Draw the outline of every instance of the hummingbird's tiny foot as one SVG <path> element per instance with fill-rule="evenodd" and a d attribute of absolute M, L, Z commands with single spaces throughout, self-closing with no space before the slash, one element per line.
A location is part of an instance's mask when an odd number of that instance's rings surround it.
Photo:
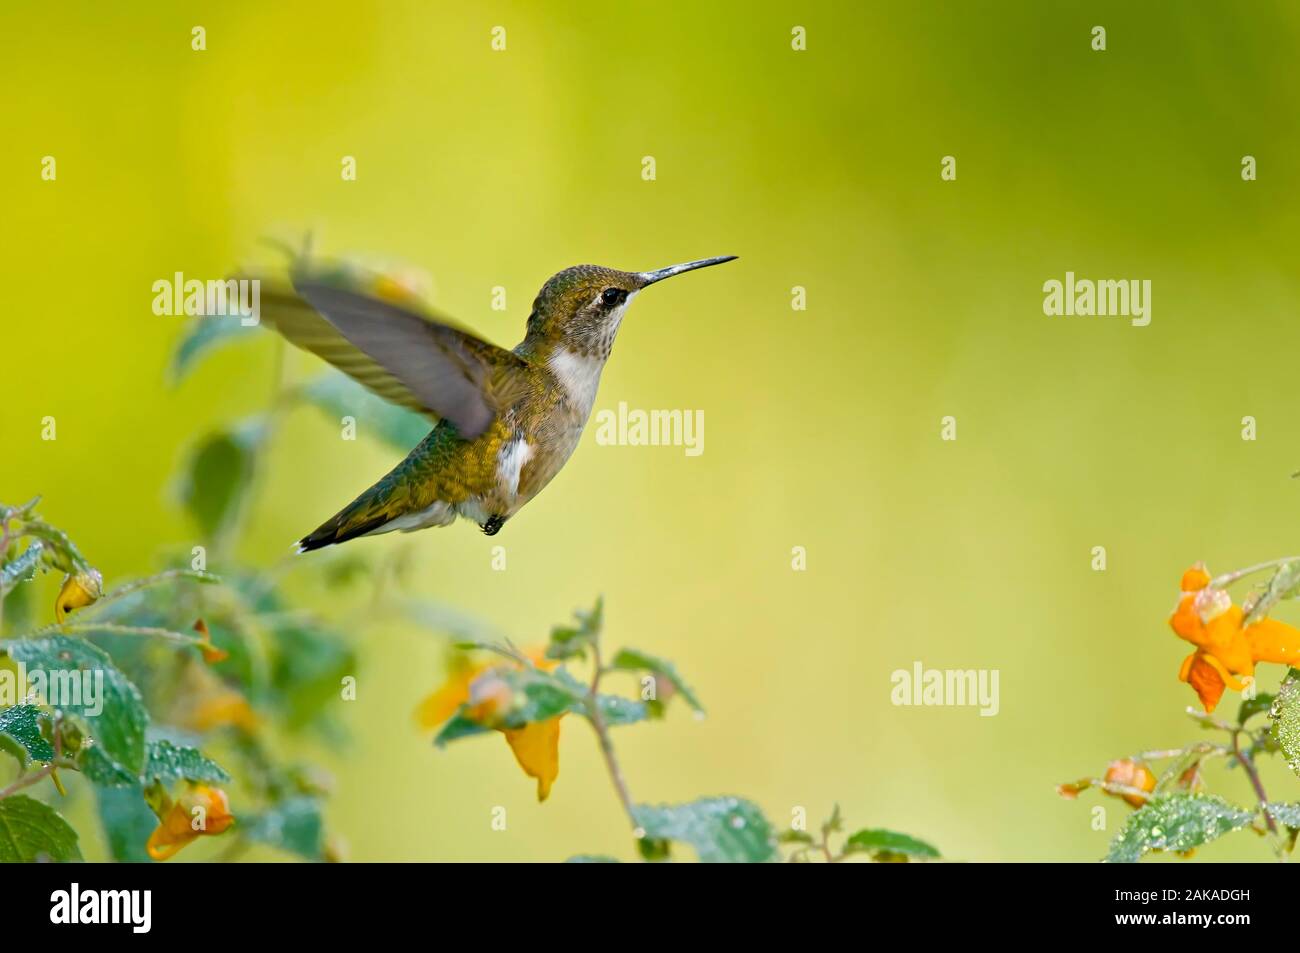
<path fill-rule="evenodd" d="M 485 535 L 490 536 L 497 534 L 506 521 L 506 517 L 497 516 L 493 515 L 485 523 L 481 524 L 481 528 Z"/>

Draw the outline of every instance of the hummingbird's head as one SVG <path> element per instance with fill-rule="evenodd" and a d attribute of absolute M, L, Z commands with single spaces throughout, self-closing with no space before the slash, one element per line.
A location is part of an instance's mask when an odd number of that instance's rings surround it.
<path fill-rule="evenodd" d="M 627 308 L 639 291 L 649 285 L 681 273 L 733 260 L 737 256 L 725 256 L 694 261 L 647 272 L 626 272 L 595 265 L 578 265 L 561 271 L 546 282 L 535 301 L 528 322 L 528 337 L 531 341 L 553 343 L 579 355 L 606 358 Z"/>

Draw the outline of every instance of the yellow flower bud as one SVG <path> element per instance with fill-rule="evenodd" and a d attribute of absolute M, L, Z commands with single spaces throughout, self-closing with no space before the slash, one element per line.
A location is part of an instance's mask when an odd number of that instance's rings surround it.
<path fill-rule="evenodd" d="M 62 623 L 68 613 L 75 609 L 94 604 L 102 595 L 102 576 L 97 570 L 92 569 L 66 576 L 56 600 L 55 609 L 56 621 Z"/>

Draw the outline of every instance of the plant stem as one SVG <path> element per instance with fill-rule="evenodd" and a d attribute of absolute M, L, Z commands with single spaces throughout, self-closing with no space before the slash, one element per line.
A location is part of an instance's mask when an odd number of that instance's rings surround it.
<path fill-rule="evenodd" d="M 607 769 L 618 796 L 635 834 L 640 829 L 635 816 L 634 805 L 612 744 L 608 729 L 599 707 L 598 696 L 599 683 L 604 671 L 599 644 L 593 642 L 594 669 L 591 683 L 588 691 L 587 704 L 589 719 L 596 734 Z"/>
<path fill-rule="evenodd" d="M 0 801 L 26 788 L 34 785 L 48 777 L 54 776 L 55 784 L 60 788 L 60 793 L 64 793 L 62 787 L 54 773 L 60 767 L 73 769 L 77 767 L 76 763 L 62 758 L 62 747 L 61 726 L 56 716 L 53 729 L 53 746 L 54 752 L 52 760 L 40 769 L 36 771 L 21 777 L 0 791 Z"/>
<path fill-rule="evenodd" d="M 1260 563 L 1216 577 L 1210 581 L 1209 588 L 1222 588 L 1232 584 L 1246 576 L 1265 569 L 1276 567 L 1284 563 L 1295 561 L 1300 557 L 1291 556 L 1276 559 Z"/>
<path fill-rule="evenodd" d="M 87 622 L 62 626 L 60 630 L 64 632 L 83 633 L 97 632 L 121 635 L 132 635 L 157 638 L 177 644 L 193 647 L 201 647 L 206 643 L 200 638 L 164 628 L 127 625 L 112 623 L 99 623 Z"/>
<path fill-rule="evenodd" d="M 1232 734 L 1232 745 L 1234 755 L 1243 768 L 1249 778 L 1261 808 L 1268 803 L 1267 797 L 1256 767 L 1251 757 L 1242 751 L 1239 742 L 1240 730 L 1234 730 Z M 1264 808 L 1265 818 L 1269 831 L 1275 835 L 1279 832 L 1277 826 L 1271 814 Z"/>

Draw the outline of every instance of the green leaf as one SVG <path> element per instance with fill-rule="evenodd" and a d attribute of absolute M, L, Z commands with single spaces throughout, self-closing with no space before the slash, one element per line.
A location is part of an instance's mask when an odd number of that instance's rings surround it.
<path fill-rule="evenodd" d="M 704 709 L 698 698 L 677 671 L 672 662 L 634 649 L 624 648 L 616 654 L 609 667 L 613 669 L 631 671 L 647 671 L 658 679 L 665 680 L 682 696 L 697 715 L 704 715 Z"/>
<path fill-rule="evenodd" d="M 551 674 L 531 667 L 514 668 L 506 666 L 495 670 L 496 675 L 506 682 L 514 692 L 514 705 L 503 718 L 501 727 L 519 728 L 529 723 L 544 721 L 567 712 L 583 710 L 585 705 L 586 689 L 562 668 Z"/>
<path fill-rule="evenodd" d="M 599 855 L 583 854 L 570 857 L 564 862 L 569 863 L 620 863 L 617 859 L 607 855 Z"/>
<path fill-rule="evenodd" d="M 1300 560 L 1294 560 L 1280 564 L 1263 590 L 1255 598 L 1246 600 L 1246 612 L 1242 625 L 1247 626 L 1257 621 L 1283 600 L 1294 598 L 1300 594 Z"/>
<path fill-rule="evenodd" d="M 6 562 L 0 570 L 0 596 L 12 589 L 20 583 L 32 580 L 40 566 L 42 556 L 46 545 L 38 539 L 32 541 L 23 552 L 13 559 Z"/>
<path fill-rule="evenodd" d="M 241 820 L 239 829 L 247 839 L 285 850 L 313 861 L 322 860 L 324 848 L 323 822 L 319 802 L 313 797 L 293 797 L 280 802 L 266 811 L 247 820 Z"/>
<path fill-rule="evenodd" d="M 433 426 L 430 420 L 413 411 L 390 404 L 342 373 L 330 373 L 314 380 L 302 390 L 304 398 L 325 412 L 336 422 L 346 415 L 355 418 L 358 432 L 375 437 L 404 452 L 409 451 L 426 437 Z"/>
<path fill-rule="evenodd" d="M 610 727 L 616 727 L 635 723 L 646 720 L 650 715 L 646 704 L 640 701 L 613 695 L 601 694 L 597 700 L 601 715 L 606 725 Z"/>
<path fill-rule="evenodd" d="M 1199 795 L 1166 795 L 1154 798 L 1130 815 L 1124 828 L 1113 840 L 1105 862 L 1128 863 L 1136 862 L 1147 852 L 1156 850 L 1184 852 L 1210 842 L 1225 834 L 1249 825 L 1254 816 L 1217 796 Z"/>
<path fill-rule="evenodd" d="M 149 742 L 147 750 L 147 762 L 141 778 L 146 786 L 156 780 L 165 784 L 182 779 L 198 783 L 223 783 L 232 780 L 226 771 L 195 748 L 178 746 L 167 740 L 161 739 Z"/>
<path fill-rule="evenodd" d="M 1293 668 L 1288 673 L 1277 693 L 1270 711 L 1272 721 L 1271 736 L 1281 750 L 1293 772 L 1300 776 L 1300 678 L 1296 678 L 1296 673 Z"/>
<path fill-rule="evenodd" d="M 108 655 L 96 646 L 82 639 L 59 635 L 41 639 L 19 639 L 3 643 L 5 651 L 13 660 L 26 666 L 29 685 L 38 671 L 45 678 L 47 701 L 64 711 L 85 717 L 93 744 L 82 750 L 82 756 L 99 769 L 101 777 L 109 770 L 133 778 L 138 777 L 145 764 L 145 733 L 149 718 L 139 691 L 113 664 Z M 86 677 L 75 673 L 90 673 Z"/>
<path fill-rule="evenodd" d="M 12 795 L 0 801 L 0 863 L 47 861 L 63 862 L 81 860 L 77 832 L 49 806 L 24 795 Z"/>
<path fill-rule="evenodd" d="M 642 837 L 636 841 L 638 853 L 643 860 L 649 862 L 665 862 L 671 860 L 671 840 L 660 838 Z"/>
<path fill-rule="evenodd" d="M 33 609 L 33 587 L 19 586 L 14 589 L 0 594 L 0 600 L 3 600 L 3 626 L 0 626 L 0 637 L 6 631 L 14 633 L 28 631 L 32 627 Z"/>
<path fill-rule="evenodd" d="M 257 325 L 245 325 L 238 314 L 208 315 L 196 317 L 186 330 L 173 355 L 170 374 L 173 384 L 181 381 L 200 359 L 221 345 L 251 336 L 257 329 Z"/>
<path fill-rule="evenodd" d="M 491 729 L 474 721 L 463 714 L 458 713 L 446 722 L 435 737 L 434 742 L 435 746 L 442 748 L 452 741 L 489 732 Z"/>
<path fill-rule="evenodd" d="M 140 777 L 114 761 L 99 747 L 91 745 L 83 749 L 77 757 L 77 765 L 84 777 L 98 787 L 107 788 L 117 788 L 139 786 Z"/>
<path fill-rule="evenodd" d="M 1266 811 L 1277 821 L 1285 826 L 1293 828 L 1300 828 L 1300 803 L 1270 803 L 1265 805 Z"/>
<path fill-rule="evenodd" d="M 41 714 L 40 709 L 33 705 L 18 705 L 0 711 L 0 733 L 14 740 L 31 760 L 48 763 L 54 759 L 54 753 L 51 743 L 42 736 L 40 724 Z"/>
<path fill-rule="evenodd" d="M 852 834 L 845 842 L 846 853 L 863 852 L 870 854 L 874 860 L 936 859 L 940 857 L 939 851 L 928 843 L 906 834 L 884 829 L 863 829 Z"/>
<path fill-rule="evenodd" d="M 69 574 L 88 571 L 92 568 L 68 535 L 62 530 L 34 517 L 27 517 L 23 523 L 23 532 L 27 535 L 39 540 L 45 544 L 41 553 L 41 559 L 44 564 Z"/>
<path fill-rule="evenodd" d="M 211 433 L 192 450 L 185 465 L 180 491 L 180 497 L 207 538 L 216 537 L 233 525 L 253 476 L 256 452 L 265 434 L 263 422 L 256 418 L 231 431 Z"/>
<path fill-rule="evenodd" d="M 598 598 L 592 610 L 588 611 L 579 610 L 575 612 L 576 625 L 564 625 L 553 627 L 546 653 L 547 659 L 566 660 L 574 658 L 585 658 L 588 648 L 597 642 L 603 626 L 603 598 Z"/>
<path fill-rule="evenodd" d="M 711 797 L 680 805 L 637 805 L 633 810 L 635 822 L 644 832 L 644 838 L 685 842 L 692 846 L 702 862 L 763 862 L 778 859 L 773 829 L 758 807 L 751 802 L 733 797 Z"/>
<path fill-rule="evenodd" d="M 1251 698 L 1244 698 L 1240 704 L 1237 719 L 1238 725 L 1243 725 L 1251 718 L 1259 714 L 1267 712 L 1271 709 L 1275 696 L 1270 693 L 1259 693 Z"/>
<path fill-rule="evenodd" d="M 355 654 L 340 634 L 317 622 L 292 619 L 273 622 L 269 627 L 273 651 L 273 662 L 271 666 L 271 684 L 277 696 L 277 704 L 283 710 L 288 728 L 297 729 L 311 723 L 322 710 L 340 701 L 344 676 L 356 675 L 358 667 Z"/>
<path fill-rule="evenodd" d="M 97 786 L 95 790 L 100 820 L 111 856 L 115 861 L 131 863 L 153 862 L 146 850 L 147 841 L 159 822 L 145 801 L 142 787 L 137 781 L 134 785 L 112 786 Z"/>

